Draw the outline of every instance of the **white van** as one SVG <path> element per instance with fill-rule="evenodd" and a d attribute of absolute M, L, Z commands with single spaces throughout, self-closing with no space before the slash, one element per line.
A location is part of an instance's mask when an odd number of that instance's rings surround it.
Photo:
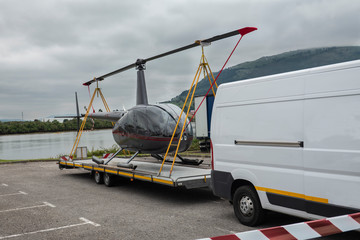
<path fill-rule="evenodd" d="M 217 92 L 213 108 L 211 128 L 212 152 L 212 186 L 214 194 L 233 202 L 235 214 L 241 223 L 251 226 L 261 223 L 266 209 L 311 219 L 360 212 L 360 60 L 246 80 L 221 85 Z"/>

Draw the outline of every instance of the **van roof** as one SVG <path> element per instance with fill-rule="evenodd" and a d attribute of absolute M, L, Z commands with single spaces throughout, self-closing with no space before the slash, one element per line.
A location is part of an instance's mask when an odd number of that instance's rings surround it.
<path fill-rule="evenodd" d="M 327 65 L 318 67 L 310 68 L 294 71 L 287 72 L 283 73 L 270 75 L 254 78 L 243 80 L 236 81 L 222 84 L 218 87 L 223 88 L 234 87 L 234 86 L 254 83 L 257 82 L 267 81 L 273 79 L 281 79 L 286 78 L 297 77 L 303 75 L 310 75 L 310 74 L 326 72 L 340 70 L 338 69 L 359 68 L 360 66 L 360 60 L 353 60 L 355 61 L 350 61 L 334 64 Z"/>

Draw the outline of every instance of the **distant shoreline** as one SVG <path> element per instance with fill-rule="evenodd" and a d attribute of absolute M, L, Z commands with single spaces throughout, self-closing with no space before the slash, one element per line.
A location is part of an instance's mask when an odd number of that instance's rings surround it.
<path fill-rule="evenodd" d="M 21 163 L 38 162 L 49 162 L 54 161 L 52 162 L 59 161 L 58 159 L 29 159 L 27 160 L 0 160 L 0 165 L 3 164 L 10 164 Z"/>
<path fill-rule="evenodd" d="M 0 134 L 0 138 L 2 136 L 7 136 L 24 135 L 41 134 L 56 134 L 72 132 L 78 132 L 75 130 L 70 130 L 68 131 L 62 131 L 46 132 L 38 132 L 26 133 L 22 133 L 6 134 Z M 97 131 L 104 130 L 113 129 L 111 128 L 104 128 L 100 129 L 86 130 L 83 130 L 83 132 Z"/>
<path fill-rule="evenodd" d="M 11 122 L 0 122 L 0 135 L 26 134 L 31 133 L 42 133 L 65 132 L 70 132 L 75 131 L 79 128 L 78 124 L 77 119 L 67 120 L 65 119 L 62 123 L 56 120 L 52 121 L 46 121 L 46 122 L 38 120 L 31 121 Z M 82 126 L 84 130 L 99 129 L 108 129 L 113 127 L 111 122 L 102 120 L 96 120 L 91 121 L 87 121 Z"/>

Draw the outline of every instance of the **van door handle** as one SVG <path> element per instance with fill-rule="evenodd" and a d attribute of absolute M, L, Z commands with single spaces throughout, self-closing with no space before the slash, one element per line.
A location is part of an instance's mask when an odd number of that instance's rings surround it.
<path fill-rule="evenodd" d="M 302 148 L 304 147 L 304 143 L 303 141 L 293 142 L 277 142 L 253 141 L 244 141 L 236 140 L 234 141 L 235 145 L 239 145 L 256 146 L 260 146 L 279 147 L 293 147 Z"/>

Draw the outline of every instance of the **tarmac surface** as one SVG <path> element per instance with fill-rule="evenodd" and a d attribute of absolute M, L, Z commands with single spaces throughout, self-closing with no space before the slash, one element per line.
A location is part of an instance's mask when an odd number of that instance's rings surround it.
<path fill-rule="evenodd" d="M 118 184 L 110 188 L 103 185 L 97 185 L 90 176 L 89 172 L 81 169 L 68 169 L 60 170 L 55 162 L 33 162 L 29 163 L 0 164 L 0 239 L 125 239 L 196 239 L 223 235 L 256 229 L 241 225 L 234 215 L 232 206 L 229 202 L 214 196 L 210 189 L 195 189 L 189 190 L 165 186 L 152 183 L 126 179 L 119 179 Z M 307 220 L 269 211 L 267 218 L 267 222 L 257 228 L 264 228 L 300 222 Z M 322 239 L 360 239 L 360 233 L 356 231 L 327 237 Z"/>

